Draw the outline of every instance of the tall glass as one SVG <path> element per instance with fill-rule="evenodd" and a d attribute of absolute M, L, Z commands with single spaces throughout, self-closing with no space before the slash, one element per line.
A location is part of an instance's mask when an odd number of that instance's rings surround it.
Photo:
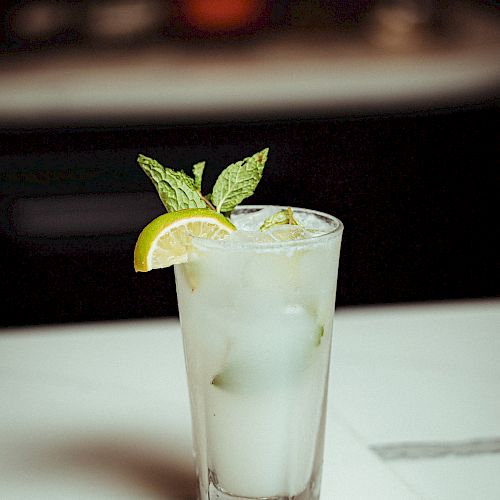
<path fill-rule="evenodd" d="M 196 257 L 192 262 L 175 266 L 176 283 L 190 396 L 194 445 L 200 500 L 217 499 L 280 499 L 311 500 L 319 498 L 323 452 L 327 388 L 338 266 L 343 224 L 333 216 L 309 210 L 294 209 L 294 214 L 315 217 L 329 232 L 309 239 L 273 243 L 235 242 L 195 239 Z M 236 208 L 234 214 L 254 211 L 263 207 L 244 206 Z"/>

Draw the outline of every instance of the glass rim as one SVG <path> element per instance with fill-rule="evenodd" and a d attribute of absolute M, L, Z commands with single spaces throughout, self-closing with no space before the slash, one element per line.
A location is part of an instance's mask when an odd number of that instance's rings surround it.
<path fill-rule="evenodd" d="M 323 244 L 327 241 L 337 239 L 341 237 L 343 232 L 344 226 L 341 220 L 330 214 L 316 210 L 291 206 L 293 212 L 306 212 L 310 214 L 315 215 L 332 224 L 332 230 L 300 240 L 264 242 L 246 241 L 227 241 L 227 239 L 216 240 L 193 236 L 192 241 L 194 246 L 206 249 L 247 250 L 255 250 L 260 251 L 314 246 L 319 244 Z M 254 205 L 238 205 L 233 211 L 233 213 L 239 210 L 247 210 L 256 211 L 271 206 L 279 210 L 287 209 L 291 205 L 285 205 L 256 204 Z"/>

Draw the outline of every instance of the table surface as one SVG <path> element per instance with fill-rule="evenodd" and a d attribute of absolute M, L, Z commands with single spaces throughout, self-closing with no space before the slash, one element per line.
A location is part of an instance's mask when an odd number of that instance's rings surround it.
<path fill-rule="evenodd" d="M 500 300 L 347 308 L 336 312 L 322 498 L 345 500 L 498 500 L 500 490 Z M 195 477 L 192 463 L 189 407 L 179 324 L 174 318 L 40 327 L 3 330 L 0 339 L 0 497 L 8 499 L 195 499 Z"/>

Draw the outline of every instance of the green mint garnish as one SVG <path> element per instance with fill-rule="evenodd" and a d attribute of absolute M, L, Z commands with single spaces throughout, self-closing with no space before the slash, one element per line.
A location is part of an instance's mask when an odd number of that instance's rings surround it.
<path fill-rule="evenodd" d="M 213 188 L 211 199 L 215 207 L 218 212 L 229 213 L 245 199 L 253 194 L 262 176 L 268 153 L 267 148 L 249 157 L 228 166 L 219 176 Z"/>
<path fill-rule="evenodd" d="M 193 178 L 181 170 L 177 171 L 162 165 L 157 161 L 144 155 L 140 154 L 137 160 L 143 170 L 154 184 L 163 203 L 169 212 L 190 208 L 208 208 L 221 213 L 228 217 L 233 209 L 246 198 L 253 194 L 262 176 L 268 153 L 267 148 L 250 157 L 230 165 L 224 169 L 218 178 L 211 194 L 202 195 L 202 179 L 205 166 L 205 162 L 199 162 L 193 165 Z"/>
<path fill-rule="evenodd" d="M 318 329 L 315 334 L 315 344 L 316 346 L 320 346 L 322 339 L 324 335 L 324 326 L 322 325 L 321 324 L 318 328 Z"/>
<path fill-rule="evenodd" d="M 201 193 L 201 188 L 203 172 L 205 167 L 205 163 L 204 161 L 194 164 L 192 170 L 193 170 L 194 182 L 196 190 Z"/>
<path fill-rule="evenodd" d="M 211 381 L 211 385 L 217 389 L 238 394 L 262 392 L 267 390 L 271 382 L 265 372 L 261 370 L 253 371 L 252 368 L 242 366 L 233 362 L 225 366 L 222 371 L 215 375 Z"/>
<path fill-rule="evenodd" d="M 154 184 L 157 190 L 161 200 L 169 212 L 175 211 L 188 208 L 207 208 L 207 204 L 203 199 L 201 195 L 196 189 L 195 180 L 182 171 L 178 171 L 165 167 L 155 160 L 141 154 L 137 159 L 138 163 Z"/>
<path fill-rule="evenodd" d="M 230 387 L 231 387 L 231 383 L 228 383 L 227 376 L 226 377 L 222 374 L 221 373 L 214 376 L 211 382 L 211 384 L 222 389 L 226 389 Z"/>
<path fill-rule="evenodd" d="M 265 231 L 275 226 L 288 224 L 289 225 L 300 225 L 295 218 L 291 207 L 288 208 L 277 212 L 266 219 L 260 227 L 260 231 Z"/>

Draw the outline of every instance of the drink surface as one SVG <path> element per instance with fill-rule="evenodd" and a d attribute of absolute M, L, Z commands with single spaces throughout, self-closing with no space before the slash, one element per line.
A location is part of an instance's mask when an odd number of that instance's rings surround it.
<path fill-rule="evenodd" d="M 297 218 L 304 228 L 277 226 L 269 234 L 256 231 L 264 214 L 250 208 L 235 210 L 234 223 L 248 231 L 236 231 L 225 241 L 195 241 L 196 255 L 192 261 L 175 267 L 176 281 L 192 409 L 194 443 L 201 488 L 207 492 L 209 480 L 220 490 L 242 497 L 292 496 L 303 491 L 314 477 L 318 482 L 321 466 L 325 400 L 342 226 L 338 219 L 308 211 L 296 209 Z M 286 232 L 293 232 L 296 241 L 279 241 Z"/>

